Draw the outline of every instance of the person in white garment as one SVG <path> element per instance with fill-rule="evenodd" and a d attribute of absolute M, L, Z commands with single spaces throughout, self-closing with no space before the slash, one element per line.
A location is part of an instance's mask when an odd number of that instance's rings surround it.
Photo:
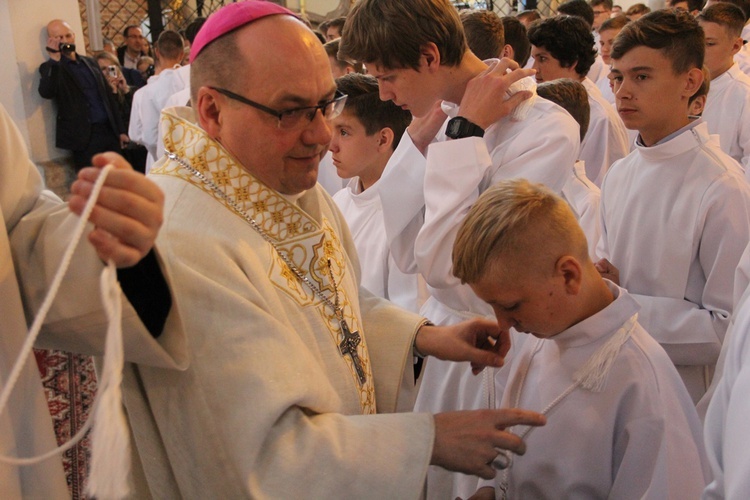
<path fill-rule="evenodd" d="M 534 95 L 533 70 L 518 69 L 518 64 L 508 59 L 483 62 L 468 49 L 458 14 L 449 1 L 410 0 L 399 2 L 367 0 L 357 3 L 349 15 L 340 50 L 353 59 L 362 60 L 379 82 L 380 97 L 410 110 L 415 117 L 402 141 L 426 152 L 426 163 L 409 165 L 398 175 L 384 174 L 378 182 L 390 249 L 401 271 L 423 274 L 430 296 L 420 312 L 438 324 L 449 325 L 477 316 L 491 317 L 491 309 L 451 274 L 451 250 L 459 222 L 481 192 L 501 179 L 527 177 L 560 193 L 579 154 L 579 125 L 560 106 Z M 492 407 L 495 378 L 489 369 L 477 377 L 468 364 L 445 362 L 432 357 L 426 364 L 414 410 L 431 412 Z M 429 498 L 453 498 L 474 492 L 475 477 L 450 473 L 438 467 L 430 467 L 427 492 Z"/>
<path fill-rule="evenodd" d="M 706 488 L 702 497 L 706 500 L 718 500 L 728 498 L 741 498 L 745 496 L 750 487 L 748 481 L 750 468 L 748 463 L 746 422 L 749 413 L 747 393 L 748 381 L 748 340 L 750 333 L 750 246 L 748 246 L 741 260 L 735 276 L 735 294 L 737 298 L 732 322 L 729 327 L 716 373 L 715 390 L 712 395 L 705 418 L 704 430 L 707 453 L 714 478 Z"/>
<path fill-rule="evenodd" d="M 589 94 L 590 118 L 588 130 L 582 143 L 579 159 L 585 163 L 587 177 L 599 186 L 612 163 L 626 156 L 629 151 L 627 133 L 624 125 L 610 104 L 605 100 L 596 84 L 586 76 L 595 55 L 592 37 L 584 21 L 577 17 L 569 16 L 557 16 L 537 23 L 529 29 L 529 37 L 535 62 L 533 67 L 537 70 L 536 79 L 538 83 L 563 78 L 570 78 L 582 83 Z"/>
<path fill-rule="evenodd" d="M 405 274 L 397 267 L 388 247 L 381 203 L 378 193 L 380 187 L 379 180 L 386 169 L 408 168 L 411 163 L 423 161 L 420 153 L 414 148 L 402 148 L 406 156 L 396 152 L 402 137 L 411 120 L 411 114 L 389 101 L 380 101 L 377 80 L 372 76 L 354 73 L 337 78 L 336 83 L 339 92 L 348 95 L 343 112 L 331 122 L 333 135 L 329 148 L 339 177 L 349 180 L 346 187 L 332 196 L 344 216 L 352 235 L 358 254 L 362 271 L 361 285 L 377 296 L 385 298 L 407 310 L 418 312 L 424 299 L 420 294 L 420 277 L 415 274 Z M 409 154 L 418 156 L 410 159 Z"/>
<path fill-rule="evenodd" d="M 639 306 L 627 291 L 601 278 L 589 256 L 587 241 L 567 203 L 543 186 L 522 179 L 500 182 L 485 192 L 471 209 L 457 235 L 453 253 L 454 273 L 493 308 L 500 328 L 512 328 L 537 338 L 528 340 L 512 362 L 510 376 L 498 408 L 531 407 L 549 416 L 547 426 L 537 429 L 513 428 L 535 446 L 523 457 L 513 457 L 508 468 L 490 481 L 479 481 L 480 498 L 493 498 L 502 491 L 509 498 L 557 499 L 579 497 L 621 499 L 635 498 L 662 499 L 697 498 L 709 479 L 709 469 L 704 450 L 701 425 L 689 395 L 667 354 L 637 321 Z"/>
<path fill-rule="evenodd" d="M 4 109 L 0 105 L 0 208 L 3 231 L 0 236 L 0 305 L 2 347 L 0 351 L 0 387 L 4 387 L 25 340 L 28 326 L 45 295 L 79 218 L 70 211 L 81 213 L 100 168 L 84 168 L 73 186 L 69 204 L 64 204 L 52 193 L 44 190 L 39 171 L 29 158 L 22 136 Z M 111 259 L 120 267 L 135 267 L 117 272 L 122 282 L 125 272 L 139 273 L 143 260 L 153 259 L 151 249 L 162 218 L 163 196 L 155 185 L 133 170 L 118 155 L 107 153 L 94 157 L 94 164 L 101 167 L 110 161 L 117 166 L 108 176 L 91 218 L 95 228 L 87 234 L 90 244 L 83 243 L 78 246 L 37 343 L 39 347 L 59 348 L 101 353 L 101 342 L 96 350 L 91 348 L 106 330 L 106 319 L 99 296 L 99 277 L 106 261 Z M 57 443 L 36 363 L 31 355 L 27 360 L 0 420 L 0 455 L 24 459 L 54 450 Z M 47 499 L 70 498 L 60 456 L 55 456 L 38 464 L 19 467 L 0 462 L 0 497 L 7 499 L 43 498 Z M 145 360 L 147 351 L 157 343 L 141 322 L 132 307 L 125 301 L 123 311 L 124 333 L 141 339 L 129 344 L 128 356 Z M 161 326 L 152 323 L 149 328 L 158 336 Z M 148 292 L 141 288 L 136 291 L 147 296 Z"/>
<path fill-rule="evenodd" d="M 160 35 L 154 46 L 156 52 L 158 71 L 155 78 L 149 79 L 148 84 L 137 91 L 134 96 L 129 132 L 135 133 L 134 140 L 146 146 L 148 153 L 146 165 L 147 174 L 156 160 L 162 156 L 163 152 L 158 150 L 158 129 L 160 113 L 166 102 L 171 96 L 189 85 L 190 67 L 181 65 L 184 55 L 184 40 L 180 34 L 171 30 L 165 30 Z"/>
<path fill-rule="evenodd" d="M 604 99 L 614 107 L 615 105 L 615 98 L 609 77 L 609 68 L 611 63 L 610 56 L 613 40 L 621 30 L 629 21 L 627 17 L 623 15 L 618 15 L 603 22 L 599 30 L 599 45 L 598 49 L 603 61 L 607 68 L 602 77 L 596 83 Z"/>
<path fill-rule="evenodd" d="M 579 160 L 574 164 L 569 177 L 561 193 L 562 198 L 567 201 L 586 237 L 590 256 L 593 260 L 595 256 L 595 248 L 600 238 L 599 221 L 600 190 L 586 175 L 584 162 Z M 553 102 L 564 108 L 579 123 L 581 140 L 583 141 L 589 125 L 590 108 L 587 91 L 581 83 L 571 79 L 558 79 L 538 85 L 537 92 L 540 96 Z"/>
<path fill-rule="evenodd" d="M 589 31 L 594 39 L 594 49 L 597 50 L 599 38 L 598 31 L 593 28 L 595 21 L 594 7 L 584 0 L 568 0 L 558 5 L 556 15 L 567 15 L 577 17 L 585 21 Z M 591 81 L 596 82 L 608 72 L 608 68 L 604 63 L 602 57 L 597 53 L 586 75 Z"/>
<path fill-rule="evenodd" d="M 696 17 L 704 31 L 706 43 L 705 52 L 705 63 L 711 74 L 711 85 L 703 115 L 710 133 L 719 135 L 722 150 L 739 162 L 747 172 L 750 167 L 750 78 L 742 72 L 733 57 L 744 47 L 741 33 L 745 18 L 744 14 L 740 8 L 727 2 L 721 2 L 706 8 Z"/>
<path fill-rule="evenodd" d="M 360 269 L 356 250 L 340 210 L 316 182 L 318 165 L 331 139 L 330 121 L 342 111 L 346 97 L 337 93 L 326 53 L 312 31 L 290 11 L 271 2 L 251 1 L 228 4 L 207 19 L 191 48 L 191 108 L 173 108 L 161 114 L 166 153 L 149 175 L 165 191 L 165 222 L 157 240 L 181 322 L 166 321 L 165 331 L 185 330 L 191 366 L 180 372 L 135 365 L 127 378 L 126 403 L 140 461 L 135 463 L 136 497 L 241 498 L 357 498 L 420 497 L 430 463 L 488 478 L 495 475 L 493 461 L 505 446 L 523 452 L 522 440 L 501 430 L 519 420 L 541 425 L 543 418 L 532 412 L 505 410 L 438 414 L 394 413 L 411 408 L 414 385 L 413 356 L 428 355 L 498 367 L 508 340 L 491 321 L 477 320 L 450 327 L 429 326 L 428 321 L 360 288 Z"/>
<path fill-rule="evenodd" d="M 612 166 L 603 183 L 600 213 L 602 236 L 596 253 L 603 259 L 597 265 L 604 275 L 626 288 L 641 305 L 640 321 L 651 335 L 663 346 L 678 369 L 694 401 L 698 400 L 706 390 L 733 310 L 733 279 L 740 257 L 750 239 L 750 189 L 738 163 L 723 152 L 702 120 L 689 118 L 690 97 L 700 90 L 702 79 L 704 32 L 690 14 L 673 9 L 651 13 L 624 27 L 613 44 L 612 65 L 618 111 L 627 127 L 639 131 L 635 150 Z"/>

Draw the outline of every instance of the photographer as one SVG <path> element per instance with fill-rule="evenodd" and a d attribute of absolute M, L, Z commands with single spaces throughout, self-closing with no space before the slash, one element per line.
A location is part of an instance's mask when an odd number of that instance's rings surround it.
<path fill-rule="evenodd" d="M 91 164 L 92 155 L 106 151 L 120 151 L 129 141 L 126 130 L 117 110 L 116 99 L 95 61 L 75 52 L 75 35 L 69 24 L 61 20 L 53 20 L 47 26 L 48 40 L 45 48 L 51 58 L 40 66 L 41 78 L 38 91 L 42 97 L 55 100 L 57 106 L 56 147 L 71 150 L 76 171 Z"/>

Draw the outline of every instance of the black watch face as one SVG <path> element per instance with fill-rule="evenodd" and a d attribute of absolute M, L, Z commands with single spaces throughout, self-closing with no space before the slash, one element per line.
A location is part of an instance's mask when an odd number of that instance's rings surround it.
<path fill-rule="evenodd" d="M 450 136 L 455 138 L 456 136 L 460 135 L 464 121 L 459 118 L 454 118 L 449 121 L 446 135 Z"/>

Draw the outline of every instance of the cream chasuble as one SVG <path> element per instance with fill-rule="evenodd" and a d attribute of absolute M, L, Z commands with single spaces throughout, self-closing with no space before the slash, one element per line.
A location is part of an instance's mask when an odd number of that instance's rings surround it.
<path fill-rule="evenodd" d="M 304 193 L 295 204 L 255 179 L 195 123 L 193 109 L 175 108 L 163 112 L 164 146 L 181 160 L 163 158 L 152 168 L 151 177 L 166 193 L 165 222 L 158 240 L 181 324 L 169 320 L 166 329 L 183 328 L 189 345 L 190 367 L 184 372 L 137 366 L 130 379 L 133 398 L 126 400 L 146 482 L 152 497 L 219 498 L 388 498 L 417 498 L 422 491 L 433 440 L 432 416 L 424 414 L 374 414 L 407 409 L 414 390 L 411 345 L 421 318 L 359 289 L 359 270 L 354 246 L 343 219 L 329 196 L 318 186 Z M 333 303 L 337 294 L 348 327 L 362 336 L 356 351 L 366 378 L 362 385 L 351 356 L 340 353 L 341 326 L 333 310 L 291 271 L 278 252 L 283 253 Z M 279 252 L 236 209 L 256 221 Z M 207 182 L 192 174 L 185 164 L 198 171 Z"/>
<path fill-rule="evenodd" d="M 178 120 L 170 121 L 172 117 L 166 115 L 165 148 L 200 173 L 228 197 L 223 197 L 208 184 L 195 176 L 178 161 L 165 162 L 154 174 L 175 176 L 192 184 L 212 196 L 234 216 L 244 220 L 242 213 L 247 214 L 273 242 L 274 248 L 270 245 L 270 265 L 267 276 L 276 289 L 288 296 L 295 305 L 309 314 L 320 315 L 333 346 L 338 346 L 344 339 L 344 333 L 335 312 L 314 293 L 313 289 L 301 281 L 279 255 L 282 251 L 302 273 L 332 302 L 339 293 L 345 322 L 353 332 L 360 330 L 358 305 L 351 302 L 345 291 L 357 286 L 351 269 L 347 270 L 347 263 L 342 246 L 330 223 L 325 218 L 319 223 L 282 195 L 257 180 L 231 158 L 221 145 L 205 136 L 202 129 Z M 351 355 L 342 356 L 359 391 L 359 403 L 364 414 L 376 413 L 376 406 L 370 363 L 365 342 L 363 338 L 355 348 L 367 380 L 361 384 Z"/>

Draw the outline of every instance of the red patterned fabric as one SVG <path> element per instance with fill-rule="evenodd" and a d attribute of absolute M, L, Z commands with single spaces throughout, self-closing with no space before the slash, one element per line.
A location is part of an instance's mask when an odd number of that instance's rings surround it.
<path fill-rule="evenodd" d="M 42 350 L 35 350 L 35 355 L 40 371 L 54 425 L 55 431 L 59 445 L 66 442 L 81 428 L 88 418 L 95 396 L 97 384 L 93 361 L 90 357 L 60 351 Z M 90 457 L 90 440 L 88 432 L 83 440 L 64 454 L 63 462 L 71 497 L 75 500 L 85 498 L 85 483 L 88 472 Z"/>

